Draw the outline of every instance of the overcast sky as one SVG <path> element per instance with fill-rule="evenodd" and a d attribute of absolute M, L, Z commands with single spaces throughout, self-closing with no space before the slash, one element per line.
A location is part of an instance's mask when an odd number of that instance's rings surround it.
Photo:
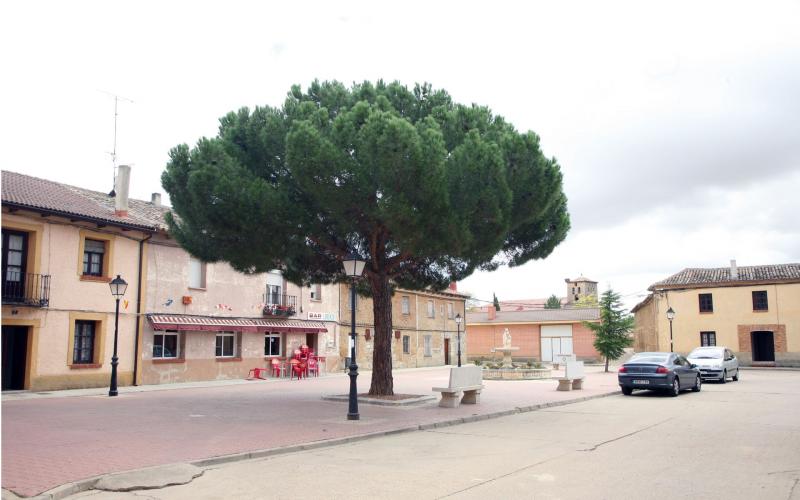
<path fill-rule="evenodd" d="M 545 154 L 557 157 L 563 169 L 572 220 L 572 232 L 547 260 L 469 277 L 459 287 L 482 299 L 523 299 L 565 294 L 564 278 L 583 274 L 622 293 L 628 306 L 636 303 L 650 284 L 686 267 L 722 267 L 735 258 L 740 266 L 800 261 L 800 2 L 790 2 L 591 2 L 474 2 L 349 2 L 286 2 L 279 8 L 261 2 L 5 2 L 0 16 L 2 127 L 2 168 L 101 191 L 111 190 L 114 102 L 111 92 L 134 102 L 120 101 L 117 145 L 118 163 L 133 165 L 131 195 L 144 200 L 160 188 L 160 175 L 171 147 L 216 134 L 219 116 L 243 106 L 281 105 L 292 83 L 305 86 L 315 78 L 344 81 L 398 80 L 410 86 L 423 81 L 448 90 L 457 102 L 485 104 L 521 129 L 539 133 Z"/>

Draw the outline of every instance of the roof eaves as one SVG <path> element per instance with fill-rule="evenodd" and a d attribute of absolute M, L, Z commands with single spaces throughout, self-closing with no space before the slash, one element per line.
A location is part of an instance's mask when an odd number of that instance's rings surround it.
<path fill-rule="evenodd" d="M 109 225 L 123 228 L 148 231 L 153 232 L 157 230 L 157 227 L 111 220 L 103 218 L 90 216 L 73 212 L 55 209 L 38 207 L 37 206 L 3 200 L 1 205 L 14 208 L 34 211 L 43 214 L 60 216 L 76 220 L 80 220 L 90 222 L 101 225 Z"/>

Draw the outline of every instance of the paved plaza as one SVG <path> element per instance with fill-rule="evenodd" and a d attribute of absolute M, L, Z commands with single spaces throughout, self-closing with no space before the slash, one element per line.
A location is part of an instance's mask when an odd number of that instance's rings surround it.
<path fill-rule="evenodd" d="M 384 437 L 359 442 L 207 468 L 200 477 L 185 485 L 128 493 L 88 491 L 74 496 L 86 500 L 100 500 L 145 498 L 175 500 L 288 498 L 297 499 L 325 498 L 504 499 L 753 499 L 800 500 L 800 372 L 747 370 L 739 383 L 705 384 L 701 393 L 682 393 L 677 399 L 643 392 L 630 397 L 619 395 L 471 423 Z"/>
<path fill-rule="evenodd" d="M 191 386 L 127 388 L 116 398 L 107 397 L 104 390 L 67 391 L 42 395 L 24 394 L 4 396 L 2 406 L 2 487 L 24 496 L 36 495 L 60 485 L 108 473 L 159 465 L 197 461 L 208 458 L 406 429 L 481 415 L 489 415 L 537 405 L 606 394 L 618 391 L 615 373 L 601 373 L 599 367 L 589 367 L 583 391 L 556 392 L 556 381 L 485 381 L 486 388 L 478 405 L 464 405 L 455 409 L 439 408 L 435 402 L 413 407 L 387 407 L 361 404 L 361 421 L 346 421 L 347 403 L 323 401 L 321 396 L 347 393 L 349 378 L 341 374 L 300 381 L 260 381 L 210 384 L 206 387 Z M 402 370 L 395 371 L 395 393 L 432 394 L 431 387 L 447 385 L 449 368 Z M 365 391 L 369 388 L 370 372 L 359 376 L 360 388 Z"/>

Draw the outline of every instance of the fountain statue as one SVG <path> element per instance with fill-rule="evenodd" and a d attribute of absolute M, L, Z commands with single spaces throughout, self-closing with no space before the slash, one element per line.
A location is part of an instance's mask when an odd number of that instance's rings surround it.
<path fill-rule="evenodd" d="M 503 355 L 503 359 L 502 368 L 513 368 L 512 358 L 511 353 L 519 350 L 520 347 L 511 347 L 512 337 L 508 329 L 509 328 L 505 328 L 503 334 L 503 347 L 496 347 L 492 349 L 492 352 L 501 352 Z"/>

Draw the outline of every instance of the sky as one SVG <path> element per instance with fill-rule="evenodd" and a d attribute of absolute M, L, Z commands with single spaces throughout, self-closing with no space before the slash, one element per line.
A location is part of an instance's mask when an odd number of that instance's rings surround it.
<path fill-rule="evenodd" d="M 573 227 L 566 239 L 548 258 L 515 268 L 475 274 L 458 284 L 479 299 L 524 299 L 566 294 L 564 279 L 584 275 L 620 293 L 629 308 L 644 297 L 649 285 L 687 267 L 725 267 L 735 258 L 739 266 L 800 262 L 800 2 L 580 2 L 282 2 L 279 6 L 261 2 L 5 2 L 0 17 L 0 58 L 4 76 L 0 81 L 2 156 L 0 168 L 101 191 L 113 187 L 114 95 L 118 96 L 116 163 L 132 165 L 131 196 L 142 199 L 163 190 L 159 181 L 171 147 L 216 134 L 219 117 L 242 106 L 281 105 L 291 85 L 307 86 L 313 79 L 353 82 L 382 79 L 407 84 L 426 82 L 447 90 L 456 102 L 484 104 L 522 130 L 538 133 L 545 154 L 559 159 Z"/>

